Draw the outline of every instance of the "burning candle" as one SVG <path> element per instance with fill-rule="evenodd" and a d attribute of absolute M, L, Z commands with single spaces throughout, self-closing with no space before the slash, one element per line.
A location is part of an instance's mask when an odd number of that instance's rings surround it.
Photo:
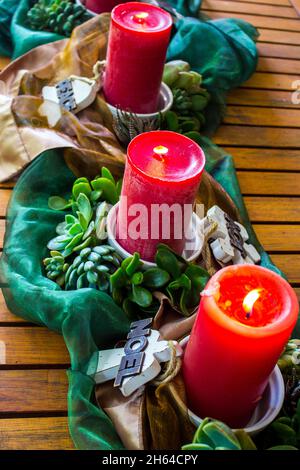
<path fill-rule="evenodd" d="M 202 294 L 199 310 L 183 359 L 183 372 L 190 409 L 201 417 L 212 417 L 222 420 L 234 428 L 244 427 L 249 421 L 256 406 L 264 391 L 271 373 L 296 323 L 298 314 L 298 301 L 293 289 L 283 278 L 271 271 L 259 266 L 251 265 L 237 265 L 227 267 L 219 271 L 211 278 Z"/>
<path fill-rule="evenodd" d="M 138 251 L 144 260 L 153 261 L 158 243 L 162 242 L 167 244 L 181 255 L 186 241 L 187 230 L 190 225 L 194 202 L 205 163 L 205 156 L 200 147 L 192 140 L 182 135 L 167 131 L 154 131 L 138 135 L 129 145 L 119 208 L 117 237 L 120 244 L 130 253 Z"/>
<path fill-rule="evenodd" d="M 106 12 L 111 12 L 113 8 L 117 5 L 126 2 L 122 2 L 122 0 L 86 0 L 85 3 L 86 8 L 98 14 Z"/>
<path fill-rule="evenodd" d="M 106 99 L 111 105 L 140 114 L 149 114 L 157 111 L 164 64 L 171 31 L 172 21 L 170 14 L 158 7 L 149 4 L 138 2 L 129 2 L 117 6 L 112 10 L 111 24 L 108 43 L 107 62 L 103 88 Z"/>

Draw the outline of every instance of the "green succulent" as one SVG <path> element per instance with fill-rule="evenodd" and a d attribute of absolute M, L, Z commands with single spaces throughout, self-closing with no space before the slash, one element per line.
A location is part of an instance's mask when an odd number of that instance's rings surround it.
<path fill-rule="evenodd" d="M 66 0 L 38 0 L 28 12 L 27 15 L 27 20 L 30 28 L 34 30 L 47 31 L 53 32 L 65 36 L 70 36 L 74 28 L 93 17 L 82 5 L 73 4 L 74 2 Z"/>
<path fill-rule="evenodd" d="M 108 245 L 102 245 L 91 248 L 85 248 L 81 250 L 69 267 L 65 275 L 65 290 L 79 289 L 87 287 L 94 288 L 108 293 L 110 288 L 110 277 L 119 267 L 121 263 L 121 259 L 114 249 Z"/>
<path fill-rule="evenodd" d="M 192 444 L 183 445 L 182 450 L 188 450 L 186 451 L 195 450 L 256 450 L 256 447 L 249 435 L 243 430 L 234 431 L 225 424 L 220 421 L 209 418 L 205 418 L 195 433 Z"/>
<path fill-rule="evenodd" d="M 166 64 L 164 69 L 163 80 L 171 89 L 173 94 L 173 102 L 172 109 L 165 114 L 162 119 L 162 127 L 175 132 L 178 132 L 187 136 L 198 142 L 200 138 L 200 130 L 205 123 L 204 110 L 208 104 L 210 97 L 209 93 L 201 85 L 202 79 L 201 75 L 194 71 L 190 71 L 190 66 L 187 62 L 176 60 Z"/>
<path fill-rule="evenodd" d="M 86 195 L 92 206 L 101 200 L 109 202 L 111 204 L 116 204 L 118 201 L 120 196 L 122 185 L 122 179 L 116 181 L 110 171 L 106 167 L 102 167 L 101 171 L 101 175 L 96 177 L 93 181 L 89 182 L 87 178 L 83 177 L 76 179 L 73 184 L 71 197 L 68 200 L 60 196 L 51 196 L 48 201 L 49 208 L 55 210 L 64 210 L 72 208 L 74 213 L 77 211 L 76 202 L 78 197 L 81 193 Z"/>
<path fill-rule="evenodd" d="M 294 368 L 299 375 L 300 375 L 300 339 L 291 339 L 287 343 L 283 352 L 279 360 L 278 361 L 278 365 L 284 375 L 289 375 Z"/>
<path fill-rule="evenodd" d="M 204 288 L 209 278 L 208 272 L 199 266 L 188 262 L 183 258 L 177 254 L 166 245 L 160 244 L 157 249 L 155 260 L 158 267 L 168 272 L 171 279 L 166 288 L 166 293 L 169 297 L 173 305 L 180 308 L 180 310 L 184 316 L 189 316 L 194 309 L 199 303 L 200 293 Z"/>
<path fill-rule="evenodd" d="M 47 277 L 55 282 L 62 287 L 64 285 L 66 272 L 69 267 L 69 264 L 65 262 L 65 258 L 60 252 L 56 251 L 50 251 L 50 257 L 43 259 L 43 263 L 45 267 Z"/>
<path fill-rule="evenodd" d="M 158 303 L 151 293 L 162 288 L 168 283 L 170 278 L 169 274 L 164 270 L 159 268 L 152 268 L 142 272 L 142 265 L 139 254 L 135 253 L 132 257 L 125 259 L 118 270 L 110 278 L 112 296 L 115 302 L 122 307 L 126 314 L 130 317 L 143 316 L 143 314 L 154 314 L 157 310 Z"/>

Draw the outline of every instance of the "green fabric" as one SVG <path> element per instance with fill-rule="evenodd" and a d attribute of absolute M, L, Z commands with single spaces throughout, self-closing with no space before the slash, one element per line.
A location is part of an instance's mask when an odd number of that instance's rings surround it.
<path fill-rule="evenodd" d="M 93 397 L 94 382 L 84 374 L 87 363 L 93 352 L 99 349 L 113 346 L 117 340 L 124 338 L 128 331 L 129 323 L 123 311 L 117 307 L 109 296 L 92 289 L 64 292 L 53 282 L 43 276 L 41 261 L 47 252 L 46 243 L 55 233 L 55 226 L 62 218 L 62 214 L 49 209 L 47 203 L 49 195 L 62 194 L 70 191 L 74 177 L 66 165 L 61 152 L 45 152 L 29 166 L 16 185 L 9 208 L 3 255 L 1 259 L 1 278 L 4 285 L 3 292 L 9 309 L 29 321 L 44 325 L 63 335 L 71 357 L 71 369 L 68 373 L 69 383 L 68 403 L 70 431 L 76 446 L 81 449 L 121 449 L 122 445 L 108 416 L 94 404 Z M 233 20 L 221 20 L 206 22 L 186 17 L 179 22 L 168 52 L 168 58 L 180 58 L 190 61 L 192 68 L 203 74 L 205 83 L 212 93 L 215 105 L 223 104 L 227 90 L 239 84 L 253 72 L 257 58 L 255 46 L 252 40 L 256 34 L 252 26 Z M 224 188 L 231 196 L 240 210 L 243 220 L 251 236 L 251 240 L 261 252 L 263 265 L 279 272 L 255 239 L 243 202 L 231 157 L 204 136 L 203 146 L 207 159 L 206 169 Z M 28 47 L 46 42 L 46 37 L 39 33 L 29 39 L 28 33 L 19 23 L 23 17 L 27 0 L 22 0 L 13 20 L 11 29 L 15 56 Z M 219 114 L 211 105 L 209 127 L 210 132 L 218 124 Z M 185 6 L 185 13 L 192 14 L 196 9 L 196 2 L 181 2 L 181 10 Z M 6 22 L 6 33 L 9 23 L 9 16 Z M 1 28 L 0 37 L 5 38 Z M 17 41 L 16 30 L 21 39 Z"/>
<path fill-rule="evenodd" d="M 40 45 L 56 41 L 65 38 L 62 36 L 55 33 L 39 31 L 33 31 L 28 28 L 26 24 L 26 14 L 29 9 L 35 2 L 31 0 L 0 0 L 0 54 L 10 56 L 16 58 L 34 48 Z"/>

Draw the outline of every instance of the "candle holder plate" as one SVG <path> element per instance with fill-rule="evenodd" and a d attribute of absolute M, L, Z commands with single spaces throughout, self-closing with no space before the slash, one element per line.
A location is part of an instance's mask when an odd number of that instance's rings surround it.
<path fill-rule="evenodd" d="M 203 246 L 204 241 L 203 232 L 203 227 L 201 223 L 201 220 L 198 215 L 194 212 L 192 216 L 191 229 L 192 237 L 187 243 L 185 248 L 182 254 L 183 258 L 190 262 L 195 260 L 201 253 Z M 127 251 L 120 245 L 116 239 L 116 224 L 118 215 L 119 203 L 118 203 L 112 207 L 108 214 L 107 219 L 107 230 L 108 242 L 117 252 L 123 259 L 125 259 L 133 255 Z M 148 269 L 156 266 L 156 264 L 152 262 L 141 260 L 143 264 L 143 269 Z"/>
<path fill-rule="evenodd" d="M 264 430 L 276 417 L 282 408 L 285 394 L 285 390 L 284 381 L 279 367 L 276 365 L 269 378 L 269 381 L 261 399 L 257 405 L 250 420 L 244 429 L 250 436 L 253 436 Z M 188 410 L 190 421 L 198 428 L 201 424 L 203 420 L 190 410 Z M 189 335 L 180 342 L 181 347 L 184 349 L 189 339 Z"/>

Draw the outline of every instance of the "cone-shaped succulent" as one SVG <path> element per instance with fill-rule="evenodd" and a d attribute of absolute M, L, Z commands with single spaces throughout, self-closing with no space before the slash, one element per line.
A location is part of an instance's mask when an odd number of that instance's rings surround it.
<path fill-rule="evenodd" d="M 47 277 L 50 279 L 55 281 L 58 285 L 63 286 L 65 282 L 65 276 L 66 272 L 70 265 L 66 263 L 64 257 L 60 252 L 56 251 L 50 251 L 50 257 L 44 259 L 43 261 L 45 268 Z"/>
<path fill-rule="evenodd" d="M 64 0 L 38 0 L 28 12 L 27 17 L 28 22 L 31 29 L 38 30 L 49 31 L 57 33 L 64 36 L 70 36 L 74 28 L 93 17 L 91 15 L 83 6 L 74 4 L 72 1 Z"/>
<path fill-rule="evenodd" d="M 68 269 L 65 276 L 65 289 L 67 290 L 78 289 L 88 287 L 97 289 L 105 292 L 109 292 L 110 286 L 110 276 L 118 269 L 121 264 L 121 260 L 119 256 L 111 246 L 107 245 L 102 245 L 91 248 L 83 248 Z"/>

